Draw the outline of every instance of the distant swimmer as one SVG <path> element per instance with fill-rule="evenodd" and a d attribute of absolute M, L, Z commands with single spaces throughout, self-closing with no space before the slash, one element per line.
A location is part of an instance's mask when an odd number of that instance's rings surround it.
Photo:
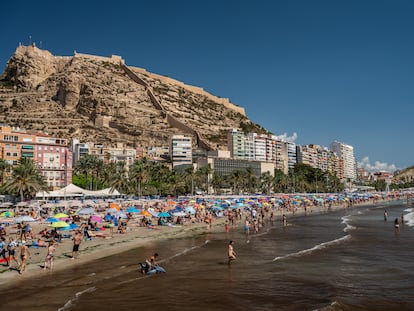
<path fill-rule="evenodd" d="M 236 254 L 233 247 L 233 241 L 231 240 L 229 241 L 228 250 L 228 264 L 232 263 L 230 262 L 236 260 Z"/>
<path fill-rule="evenodd" d="M 399 222 L 398 218 L 395 218 L 394 225 L 396 233 L 397 232 L 399 232 L 400 226 L 399 227 Z"/>
<path fill-rule="evenodd" d="M 384 221 L 388 221 L 387 220 L 388 215 L 386 209 L 384 212 Z"/>

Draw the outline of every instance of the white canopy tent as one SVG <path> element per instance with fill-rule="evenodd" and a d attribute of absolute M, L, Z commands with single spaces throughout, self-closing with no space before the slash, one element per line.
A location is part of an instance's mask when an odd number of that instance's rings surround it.
<path fill-rule="evenodd" d="M 47 192 L 45 191 L 36 193 L 36 198 L 50 198 L 73 197 L 115 197 L 121 195 L 115 188 L 112 192 L 110 187 L 105 189 L 95 191 L 87 190 L 81 188 L 73 184 L 70 184 L 65 187 L 61 189 Z"/>

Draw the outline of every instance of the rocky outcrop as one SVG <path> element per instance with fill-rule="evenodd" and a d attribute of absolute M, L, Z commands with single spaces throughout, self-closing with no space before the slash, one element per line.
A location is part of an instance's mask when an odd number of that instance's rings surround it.
<path fill-rule="evenodd" d="M 18 88 L 26 90 L 34 89 L 49 77 L 63 68 L 69 60 L 71 58 L 59 57 L 54 57 L 50 52 L 36 48 L 35 46 L 19 46 L 9 61 L 5 73 L 5 77 L 18 87 Z"/>
<path fill-rule="evenodd" d="M 122 142 L 132 146 L 166 145 L 172 134 L 188 133 L 194 137 L 193 141 L 202 149 L 227 148 L 226 133 L 231 128 L 239 128 L 241 123 L 251 123 L 244 113 L 244 109 L 233 104 L 227 99 L 222 99 L 206 92 L 200 88 L 186 85 L 179 81 L 153 74 L 139 68 L 127 66 L 120 56 L 104 57 L 77 53 L 69 57 L 58 57 L 32 46 L 19 46 L 8 62 L 0 87 L 0 122 L 29 129 L 43 130 L 53 135 L 103 143 Z"/>

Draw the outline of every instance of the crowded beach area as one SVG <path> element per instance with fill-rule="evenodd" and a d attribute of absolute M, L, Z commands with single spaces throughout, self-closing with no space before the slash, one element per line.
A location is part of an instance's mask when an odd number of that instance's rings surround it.
<path fill-rule="evenodd" d="M 0 262 L 0 286 L 7 286 L 18 280 L 43 273 L 51 273 L 58 269 L 63 269 L 115 254 L 144 245 L 155 239 L 166 239 L 193 235 L 211 231 L 222 231 L 237 230 L 253 235 L 259 233 L 264 225 L 284 226 L 293 216 L 318 214 L 340 209 L 346 209 L 365 204 L 378 204 L 393 200 L 411 200 L 412 192 L 383 192 L 377 193 L 324 194 L 283 194 L 268 196 L 210 196 L 131 200 L 125 199 L 86 199 L 20 202 L 15 205 L 11 203 L 2 203 L 0 218 L 1 251 Z M 133 258 L 131 264 L 138 264 L 143 258 Z"/>

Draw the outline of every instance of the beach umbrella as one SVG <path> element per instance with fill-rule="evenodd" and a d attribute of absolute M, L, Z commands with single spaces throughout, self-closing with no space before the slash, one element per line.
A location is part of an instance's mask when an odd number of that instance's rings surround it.
<path fill-rule="evenodd" d="M 120 211 L 118 211 L 115 215 L 116 218 L 120 218 L 127 219 L 128 217 L 124 212 Z"/>
<path fill-rule="evenodd" d="M 129 207 L 128 207 L 126 211 L 129 213 L 139 213 L 142 211 L 132 206 Z"/>
<path fill-rule="evenodd" d="M 32 222 L 36 221 L 33 217 L 24 215 L 25 216 L 20 216 L 14 219 L 15 224 L 16 223 L 27 222 Z"/>
<path fill-rule="evenodd" d="M 80 215 L 91 215 L 95 213 L 95 209 L 91 207 L 84 207 L 86 208 L 82 208 L 77 211 L 77 214 Z"/>
<path fill-rule="evenodd" d="M 58 213 L 53 216 L 55 218 L 65 218 L 69 217 L 67 214 L 63 213 Z"/>
<path fill-rule="evenodd" d="M 171 217 L 171 215 L 167 212 L 161 212 L 156 216 L 159 217 Z"/>
<path fill-rule="evenodd" d="M 52 227 L 57 228 L 61 228 L 68 227 L 69 225 L 69 224 L 63 221 L 57 221 L 59 222 L 55 222 L 50 225 Z"/>
<path fill-rule="evenodd" d="M 46 219 L 45 222 L 49 222 L 52 223 L 60 221 L 59 219 L 52 217 L 50 217 Z"/>
<path fill-rule="evenodd" d="M 80 227 L 76 224 L 73 223 L 69 224 L 69 225 L 65 227 L 61 227 L 60 230 L 69 231 L 74 230 L 79 228 Z"/>
<path fill-rule="evenodd" d="M 181 216 L 182 217 L 186 216 L 186 213 L 181 211 L 182 212 L 175 212 L 171 214 L 176 217 Z"/>
<path fill-rule="evenodd" d="M 121 208 L 120 207 L 117 203 L 110 203 L 109 206 L 109 208 L 118 210 L 118 212 Z"/>
<path fill-rule="evenodd" d="M 147 210 L 143 210 L 143 212 L 142 210 L 140 214 L 147 217 L 150 217 L 151 215 Z"/>
<path fill-rule="evenodd" d="M 185 210 L 186 212 L 191 214 L 195 214 L 195 209 L 191 206 L 189 206 L 185 208 Z"/>
<path fill-rule="evenodd" d="M 2 213 L 0 215 L 2 217 L 12 217 L 14 216 L 14 212 L 7 211 Z"/>
<path fill-rule="evenodd" d="M 102 223 L 103 221 L 102 217 L 101 217 L 97 215 L 93 215 L 90 217 L 91 221 L 96 222 Z"/>

